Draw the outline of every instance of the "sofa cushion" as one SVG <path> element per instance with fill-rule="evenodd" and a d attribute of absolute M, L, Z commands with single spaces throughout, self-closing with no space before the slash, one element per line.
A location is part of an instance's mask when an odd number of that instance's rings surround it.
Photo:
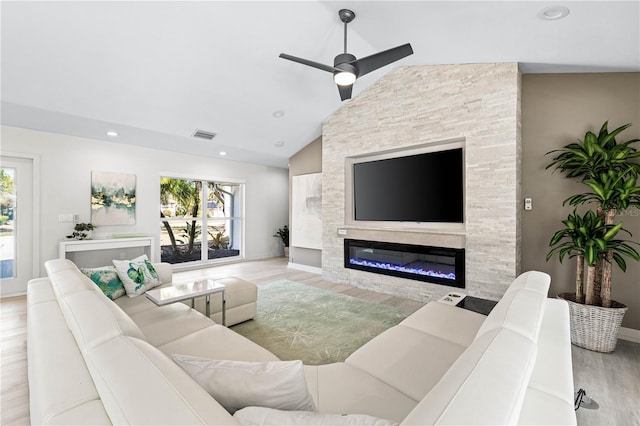
<path fill-rule="evenodd" d="M 537 356 L 535 364 L 528 386 L 520 418 L 519 424 L 575 424 L 576 420 L 574 408 L 574 386 L 573 382 L 569 318 L 569 309 L 566 301 L 555 299 L 548 299 L 539 335 Z"/>
<path fill-rule="evenodd" d="M 130 316 L 133 316 L 141 312 L 148 310 L 154 309 L 159 306 L 146 297 L 136 297 L 132 298 L 128 297 L 122 297 L 115 300 L 114 299 L 114 303 L 118 305 L 122 310 Z"/>
<path fill-rule="evenodd" d="M 107 339 L 120 335 L 127 335 L 145 340 L 144 334 L 131 318 L 103 294 L 91 280 L 83 274 L 71 262 L 72 268 L 58 268 L 60 264 L 65 265 L 64 260 L 56 259 L 45 263 L 45 267 L 49 270 L 49 278 L 58 300 L 59 305 L 65 317 L 68 326 L 71 330 L 79 346 L 83 351 Z"/>
<path fill-rule="evenodd" d="M 175 354 L 171 358 L 222 405 L 231 413 L 248 406 L 258 406 L 284 410 L 316 411 L 315 405 L 308 391 L 302 361 L 294 361 L 249 362 L 245 361 L 218 360 Z"/>
<path fill-rule="evenodd" d="M 136 258 L 129 260 L 114 260 L 112 261 L 125 288 L 126 294 L 130 297 L 135 297 L 144 293 L 148 290 L 161 284 L 158 274 L 154 267 L 145 254 Z"/>
<path fill-rule="evenodd" d="M 49 278 L 53 284 L 53 288 L 57 298 L 60 299 L 72 293 L 90 290 L 91 291 L 100 291 L 94 283 L 90 279 L 80 272 L 78 268 L 71 262 L 65 259 L 56 259 L 45 262 L 45 267 Z"/>
<path fill-rule="evenodd" d="M 305 365 L 306 381 L 319 412 L 335 414 L 354 413 L 365 414 L 398 422 L 402 421 L 412 409 L 416 406 L 417 402 L 396 389 L 356 367 L 343 362 L 313 366 Z"/>
<path fill-rule="evenodd" d="M 111 266 L 105 266 L 107 267 L 91 268 L 80 268 L 81 272 L 91 279 L 109 299 L 114 300 L 125 295 L 125 290 L 124 285 L 120 279 L 115 267 Z"/>
<path fill-rule="evenodd" d="M 526 389 L 536 358 L 536 344 L 529 339 L 509 329 L 499 328 L 487 332 L 478 337 L 456 361 L 437 384 L 404 420 L 403 425 L 469 424 L 480 425 L 499 425 L 516 424 L 519 418 Z"/>
<path fill-rule="evenodd" d="M 439 380 L 465 349 L 462 345 L 425 333 L 414 328 L 398 325 L 381 333 L 347 358 L 345 362 L 361 369 L 395 388 L 416 401 L 421 400 Z"/>
<path fill-rule="evenodd" d="M 151 263 L 156 271 L 159 280 L 161 284 L 166 284 L 172 282 L 172 264 L 165 262 L 161 262 L 157 263 Z"/>
<path fill-rule="evenodd" d="M 431 302 L 418 310 L 401 322 L 400 325 L 413 328 L 420 331 L 466 347 L 472 342 L 480 327 L 487 317 L 481 314 L 443 303 L 437 302 Z"/>
<path fill-rule="evenodd" d="M 79 347 L 84 351 L 112 338 L 124 335 L 144 339 L 144 335 L 134 322 L 122 311 L 118 312 L 115 305 L 103 295 L 90 291 L 85 291 L 72 294 L 61 300 L 60 304 L 68 325 L 74 335 Z"/>
<path fill-rule="evenodd" d="M 71 406 L 67 410 L 48 419 L 47 420 L 46 424 L 53 425 L 67 426 L 76 425 L 80 426 L 93 425 L 100 425 L 111 426 L 112 423 L 104 408 L 101 400 L 97 399 L 84 402 L 78 405 Z M 32 417 L 31 425 L 42 424 L 35 422 Z"/>
<path fill-rule="evenodd" d="M 138 325 L 146 337 L 146 340 L 154 346 L 158 346 L 162 345 L 210 326 L 212 325 L 212 321 L 205 316 L 181 303 L 174 303 L 163 306 L 156 306 L 152 309 L 142 311 L 131 315 L 131 319 Z"/>
<path fill-rule="evenodd" d="M 547 273 L 532 270 L 523 273 L 516 277 L 507 290 L 526 289 L 537 292 L 546 296 L 548 292 L 550 281 L 550 277 Z"/>
<path fill-rule="evenodd" d="M 27 314 L 27 338 L 29 389 L 29 401 L 32 424 L 53 424 L 58 419 L 59 424 L 80 424 L 93 418 L 88 416 L 84 419 L 76 417 L 68 411 L 100 399 L 80 350 L 56 301 L 34 302 L 38 298 L 34 294 L 43 291 L 42 282 L 29 284 L 27 299 L 29 303 Z M 96 419 L 102 415 L 103 422 L 95 420 L 95 424 L 104 423 L 108 419 L 102 408 L 94 410 Z M 74 419 L 74 421 L 64 422 L 59 421 L 61 419 Z"/>
<path fill-rule="evenodd" d="M 394 426 L 399 423 L 362 414 L 327 414 L 308 411 L 286 411 L 260 407 L 248 407 L 236 412 L 234 416 L 242 425 L 251 426 L 259 425 L 286 426 L 338 426 L 342 425 L 367 426 Z"/>
<path fill-rule="evenodd" d="M 85 355 L 88 361 L 89 368 L 106 410 L 113 424 L 164 425 L 232 425 L 237 423 L 225 409 L 169 358 L 148 343 L 131 337 L 121 336 L 109 340 L 89 350 Z"/>
<path fill-rule="evenodd" d="M 27 293 L 27 305 L 30 309 L 31 306 L 39 303 L 55 301 L 57 304 L 57 299 L 49 278 L 43 278 L 33 279 L 28 282 Z"/>
<path fill-rule="evenodd" d="M 273 361 L 280 360 L 274 354 L 241 335 L 223 326 L 209 322 L 210 325 L 206 328 L 196 331 L 157 347 L 168 356 L 177 353 L 211 359 L 222 359 L 244 361 Z"/>
<path fill-rule="evenodd" d="M 537 340 L 541 322 L 544 315 L 545 304 L 551 277 L 548 274 L 536 271 L 530 271 L 520 275 L 513 283 L 489 315 L 478 331 L 477 337 L 491 330 L 502 327 L 508 328 L 525 336 L 535 342 Z"/>

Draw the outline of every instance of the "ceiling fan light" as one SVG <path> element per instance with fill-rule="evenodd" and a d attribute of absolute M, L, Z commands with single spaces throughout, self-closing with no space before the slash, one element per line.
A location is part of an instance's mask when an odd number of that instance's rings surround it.
<path fill-rule="evenodd" d="M 355 81 L 357 76 L 353 73 L 348 71 L 340 71 L 342 72 L 338 72 L 334 73 L 334 79 L 335 83 L 341 86 L 347 86 L 352 85 Z"/>

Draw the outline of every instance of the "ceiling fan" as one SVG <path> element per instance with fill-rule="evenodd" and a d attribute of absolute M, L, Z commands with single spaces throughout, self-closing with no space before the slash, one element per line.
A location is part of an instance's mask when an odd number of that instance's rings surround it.
<path fill-rule="evenodd" d="M 335 57 L 333 66 L 327 65 L 282 53 L 278 57 L 296 62 L 322 70 L 333 73 L 334 80 L 338 87 L 339 93 L 342 101 L 351 98 L 353 84 L 356 79 L 389 64 L 412 54 L 413 50 L 409 43 L 374 54 L 363 58 L 357 59 L 354 55 L 347 53 L 347 24 L 351 22 L 356 16 L 353 11 L 346 9 L 341 9 L 338 13 L 341 20 L 344 24 L 344 53 L 339 54 Z"/>

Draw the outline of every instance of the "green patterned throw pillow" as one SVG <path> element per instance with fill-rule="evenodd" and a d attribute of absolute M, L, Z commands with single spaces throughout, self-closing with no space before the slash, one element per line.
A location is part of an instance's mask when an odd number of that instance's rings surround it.
<path fill-rule="evenodd" d="M 113 260 L 113 263 L 122 282 L 123 282 L 126 293 L 129 297 L 134 297 L 143 294 L 148 290 L 161 284 L 157 272 L 145 254 L 134 259 L 130 260 Z"/>
<path fill-rule="evenodd" d="M 114 300 L 121 296 L 125 295 L 125 289 L 123 283 L 119 277 L 115 267 L 111 266 L 95 268 L 81 268 L 81 271 L 93 281 L 109 299 Z"/>

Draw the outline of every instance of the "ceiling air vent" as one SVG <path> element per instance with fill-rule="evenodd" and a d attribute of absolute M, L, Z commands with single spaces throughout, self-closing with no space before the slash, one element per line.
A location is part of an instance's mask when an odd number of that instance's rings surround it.
<path fill-rule="evenodd" d="M 209 140 L 212 140 L 216 135 L 216 133 L 206 131 L 198 129 L 196 129 L 193 134 L 192 136 L 198 138 Z"/>

